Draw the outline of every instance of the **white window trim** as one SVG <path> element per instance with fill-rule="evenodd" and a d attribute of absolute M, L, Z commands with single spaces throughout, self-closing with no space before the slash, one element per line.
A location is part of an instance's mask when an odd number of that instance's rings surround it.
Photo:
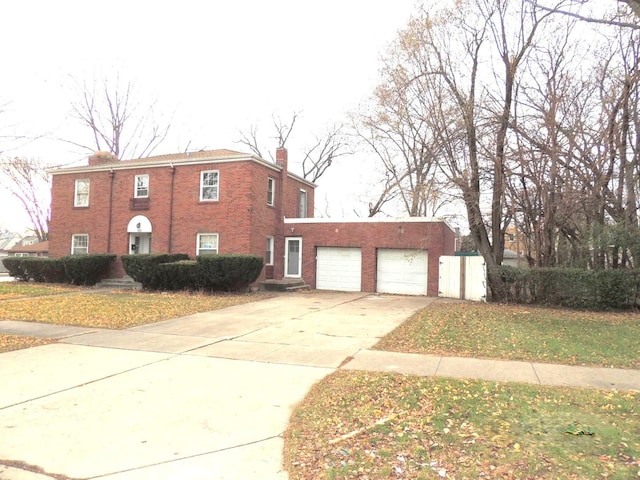
<path fill-rule="evenodd" d="M 89 205 L 90 191 L 90 179 L 76 179 L 75 181 L 74 196 L 74 207 L 88 207 Z M 78 186 L 80 182 L 86 182 L 87 184 L 87 190 L 86 203 L 81 204 L 78 200 Z"/>
<path fill-rule="evenodd" d="M 213 254 L 218 254 L 219 252 L 219 234 L 217 233 L 198 233 L 196 236 L 196 255 L 200 255 L 200 237 L 203 236 L 207 235 L 211 235 L 215 236 L 216 240 L 216 246 L 215 253 L 211 251 L 213 249 L 204 249 L 207 251 L 204 253 Z"/>
<path fill-rule="evenodd" d="M 200 191 L 199 196 L 201 202 L 215 202 L 219 201 L 220 187 L 220 174 L 219 170 L 206 170 L 200 172 Z M 216 173 L 217 182 L 215 186 L 216 188 L 216 193 L 215 198 L 211 199 L 207 198 L 203 198 L 203 193 L 205 185 L 203 183 L 205 173 Z M 214 185 L 206 185 L 206 187 L 214 187 Z"/>
<path fill-rule="evenodd" d="M 267 250 L 270 254 L 266 261 L 265 265 L 269 266 L 273 266 L 274 264 L 274 254 L 275 240 L 274 236 L 267 236 L 267 241 L 269 245 L 270 249 Z"/>
<path fill-rule="evenodd" d="M 142 174 L 140 175 L 135 175 L 134 180 L 134 198 L 148 198 L 149 196 L 149 174 Z M 146 195 L 140 195 L 138 192 L 138 179 L 143 177 L 146 177 L 146 191 L 147 191 Z"/>
<path fill-rule="evenodd" d="M 73 234 L 72 236 L 71 249 L 71 255 L 86 254 L 90 253 L 89 252 L 89 235 L 87 234 Z M 86 237 L 86 252 L 82 253 L 76 253 L 75 250 L 75 239 L 78 237 Z"/>
<path fill-rule="evenodd" d="M 275 194 L 276 180 L 272 177 L 268 177 L 268 182 L 267 201 L 267 205 L 272 206 L 274 206 L 275 202 Z"/>

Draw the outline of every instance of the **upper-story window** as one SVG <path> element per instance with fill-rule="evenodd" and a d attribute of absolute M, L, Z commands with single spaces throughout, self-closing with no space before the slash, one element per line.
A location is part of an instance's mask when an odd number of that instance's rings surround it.
<path fill-rule="evenodd" d="M 273 206 L 275 202 L 275 179 L 270 177 L 268 179 L 267 199 L 267 203 L 269 206 Z"/>
<path fill-rule="evenodd" d="M 148 173 L 143 175 L 136 175 L 134 183 L 134 198 L 148 198 L 149 194 L 149 177 Z"/>
<path fill-rule="evenodd" d="M 298 218 L 306 218 L 307 216 L 308 203 L 307 200 L 307 193 L 304 189 L 300 189 L 299 193 L 298 210 Z"/>
<path fill-rule="evenodd" d="M 209 171 L 202 171 L 200 177 L 200 201 L 218 201 L 219 197 L 219 171 L 215 170 Z"/>
<path fill-rule="evenodd" d="M 75 182 L 74 207 L 88 207 L 89 205 L 90 179 L 77 179 Z"/>

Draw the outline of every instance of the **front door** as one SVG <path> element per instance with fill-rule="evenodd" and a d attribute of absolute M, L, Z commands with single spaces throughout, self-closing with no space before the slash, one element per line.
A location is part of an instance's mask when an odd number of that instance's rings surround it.
<path fill-rule="evenodd" d="M 151 234 L 147 233 L 130 233 L 130 240 L 129 244 L 130 248 L 129 253 L 132 254 L 147 254 L 151 253 Z"/>
<path fill-rule="evenodd" d="M 285 255 L 285 277 L 301 278 L 302 245 L 302 240 L 300 237 L 292 238 L 286 238 Z"/>

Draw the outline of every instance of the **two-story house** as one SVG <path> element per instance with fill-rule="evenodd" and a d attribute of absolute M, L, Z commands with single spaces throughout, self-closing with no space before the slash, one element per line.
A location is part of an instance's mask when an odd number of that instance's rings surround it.
<path fill-rule="evenodd" d="M 186 253 L 191 256 L 221 253 L 257 254 L 265 257 L 265 268 L 259 279 L 302 278 L 314 288 L 325 289 L 437 295 L 438 255 L 453 254 L 455 233 L 443 222 L 423 219 L 343 221 L 313 218 L 315 185 L 288 171 L 287 150 L 279 148 L 275 164 L 253 155 L 229 150 L 217 150 L 157 156 L 133 160 L 121 161 L 106 153 L 95 153 L 86 166 L 52 170 L 52 200 L 48 255 L 55 257 L 71 254 L 101 253 L 126 254 L 164 253 Z M 124 272 L 118 260 L 109 273 L 110 278 L 122 276 Z"/>

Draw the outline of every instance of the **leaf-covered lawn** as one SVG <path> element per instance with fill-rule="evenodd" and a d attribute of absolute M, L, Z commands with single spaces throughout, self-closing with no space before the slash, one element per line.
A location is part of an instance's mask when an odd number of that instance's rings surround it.
<path fill-rule="evenodd" d="M 51 285 L 17 282 L 0 282 L 0 301 L 14 299 L 59 294 L 81 290 L 81 287 L 70 286 L 66 285 Z"/>
<path fill-rule="evenodd" d="M 32 337 L 15 335 L 8 335 L 0 334 L 0 353 L 47 344 L 56 342 L 55 340 Z"/>
<path fill-rule="evenodd" d="M 427 308 L 407 321 L 376 345 L 375 349 L 427 354 L 534 361 L 575 365 L 589 365 L 628 368 L 640 368 L 640 316 L 636 313 L 589 312 L 528 306 L 494 304 L 475 302 L 435 302 Z"/>
<path fill-rule="evenodd" d="M 210 295 L 181 293 L 169 294 L 140 292 L 107 291 L 92 293 L 73 293 L 65 295 L 39 297 L 7 302 L 0 302 L 0 319 L 31 321 L 98 328 L 122 329 L 153 322 L 226 307 L 259 300 L 269 296 L 264 294 L 230 294 Z"/>
<path fill-rule="evenodd" d="M 292 480 L 401 478 L 406 479 L 573 479 L 596 478 L 624 479 L 637 478 L 640 474 L 640 394 L 581 389 L 543 387 L 530 385 L 417 377 L 341 370 L 328 377 L 313 388 L 295 412 L 285 436 L 285 466 Z"/>

